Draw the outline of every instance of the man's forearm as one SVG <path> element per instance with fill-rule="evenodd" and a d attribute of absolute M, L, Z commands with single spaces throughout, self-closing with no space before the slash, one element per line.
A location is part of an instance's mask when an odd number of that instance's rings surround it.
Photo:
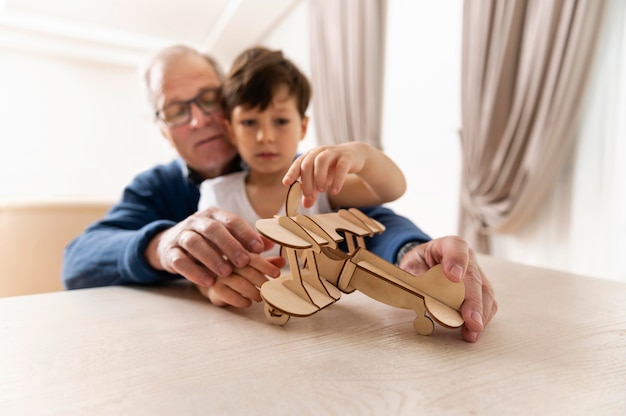
<path fill-rule="evenodd" d="M 130 284 L 156 284 L 177 277 L 168 273 L 156 270 L 147 263 L 144 252 L 149 242 L 154 235 L 172 225 L 168 222 L 160 221 L 149 225 L 139 230 L 128 230 L 109 228 L 91 228 L 68 245 L 65 251 L 62 274 L 63 284 L 68 289 Z"/>

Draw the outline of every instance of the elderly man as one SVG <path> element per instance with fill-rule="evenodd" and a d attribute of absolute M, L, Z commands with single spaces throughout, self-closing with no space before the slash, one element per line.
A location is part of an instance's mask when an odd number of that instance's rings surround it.
<path fill-rule="evenodd" d="M 168 164 L 157 166 L 140 174 L 125 188 L 122 198 L 102 220 L 91 226 L 68 246 L 65 253 L 62 278 L 67 289 L 126 284 L 156 284 L 182 277 L 212 290 L 211 298 L 219 304 L 246 308 L 253 301 L 261 301 L 256 282 L 268 276 L 277 277 L 285 261 L 280 258 L 264 259 L 259 254 L 273 244 L 263 238 L 240 217 L 215 207 L 196 212 L 199 196 L 198 184 L 204 179 L 211 178 L 240 169 L 240 161 L 236 150 L 225 136 L 219 104 L 221 73 L 213 60 L 188 47 L 175 45 L 158 52 L 146 69 L 145 80 L 162 134 L 176 150 L 180 157 Z M 408 220 L 383 207 L 374 207 L 364 212 L 385 225 L 388 231 L 368 241 L 368 249 L 417 276 L 436 264 L 441 263 L 448 278 L 453 281 L 465 281 L 466 297 L 461 310 L 465 323 L 461 332 L 466 341 L 475 342 L 498 309 L 491 284 L 480 269 L 473 252 L 463 240 L 456 237 L 445 237 L 432 240 Z"/>

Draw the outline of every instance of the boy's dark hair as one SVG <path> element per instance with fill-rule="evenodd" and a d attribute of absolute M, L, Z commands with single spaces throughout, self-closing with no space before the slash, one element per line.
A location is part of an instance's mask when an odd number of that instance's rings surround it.
<path fill-rule="evenodd" d="M 272 50 L 262 47 L 254 47 L 243 52 L 236 58 L 222 85 L 222 104 L 226 119 L 231 120 L 232 110 L 237 106 L 244 106 L 251 109 L 258 108 L 264 112 L 271 103 L 275 89 L 282 85 L 287 86 L 290 96 L 295 97 L 297 106 L 300 116 L 304 117 L 312 94 L 310 83 L 300 70 L 278 50 Z"/>

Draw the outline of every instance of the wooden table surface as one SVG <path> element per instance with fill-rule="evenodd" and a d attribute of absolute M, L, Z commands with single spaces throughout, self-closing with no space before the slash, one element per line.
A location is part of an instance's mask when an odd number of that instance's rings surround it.
<path fill-rule="evenodd" d="M 337 303 L 308 318 L 292 318 L 283 328 L 267 323 L 261 304 L 242 310 L 214 307 L 186 283 L 154 288 L 110 287 L 0 299 L 0 415 L 220 415 L 243 414 L 282 415 L 397 415 L 401 414 L 466 415 L 622 415 L 626 414 L 626 284 L 518 265 L 482 256 L 482 266 L 494 284 L 501 309 L 476 345 L 461 341 L 460 332 L 436 326 L 432 337 L 418 336 L 412 326 L 415 313 L 379 303 L 357 292 L 343 296 Z"/>

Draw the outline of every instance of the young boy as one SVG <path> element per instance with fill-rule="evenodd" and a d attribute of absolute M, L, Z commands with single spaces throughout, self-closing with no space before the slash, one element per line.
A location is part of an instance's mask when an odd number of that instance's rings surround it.
<path fill-rule="evenodd" d="M 258 219 L 284 214 L 284 207 L 289 185 L 300 179 L 302 185 L 303 199 L 299 212 L 303 214 L 326 213 L 343 206 L 350 207 L 377 205 L 396 199 L 405 192 L 406 182 L 400 169 L 380 151 L 363 142 L 353 142 L 332 146 L 323 146 L 310 150 L 296 159 L 298 144 L 305 137 L 308 121 L 305 114 L 311 95 L 311 88 L 308 81 L 295 65 L 283 56 L 282 52 L 256 47 L 243 52 L 235 61 L 222 86 L 222 102 L 226 130 L 247 167 L 244 171 L 203 181 L 200 187 L 199 210 L 215 205 L 240 215 L 253 226 Z M 263 255 L 278 255 L 279 246 L 275 246 L 272 252 L 267 252 Z"/>

